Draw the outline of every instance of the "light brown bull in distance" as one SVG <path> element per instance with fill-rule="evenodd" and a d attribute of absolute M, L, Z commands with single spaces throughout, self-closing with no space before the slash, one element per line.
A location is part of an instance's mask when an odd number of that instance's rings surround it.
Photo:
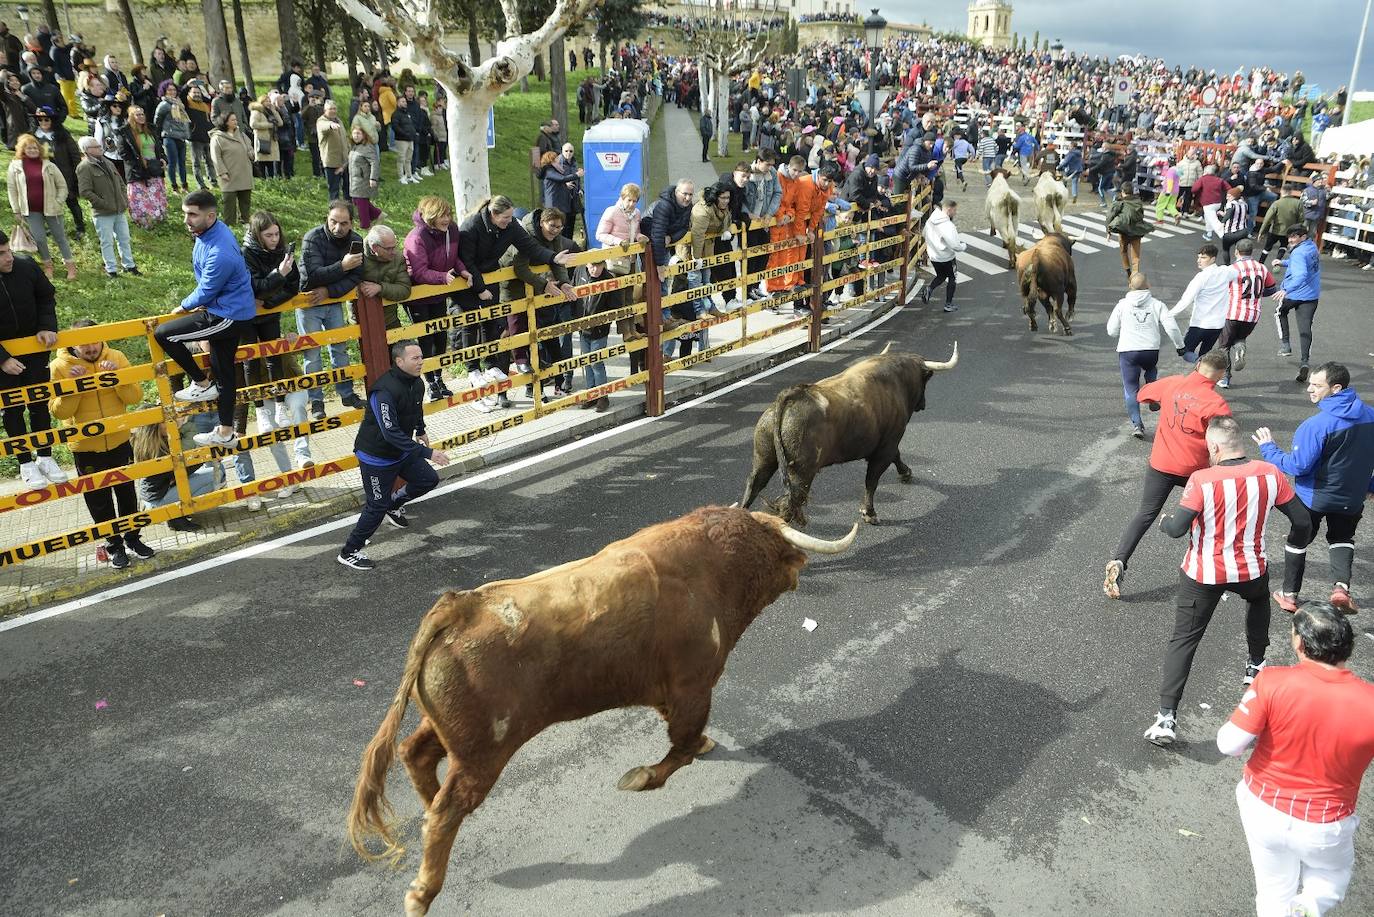
<path fill-rule="evenodd" d="M 1065 336 L 1072 335 L 1070 320 L 1074 317 L 1076 297 L 1076 276 L 1071 252 L 1074 239 L 1060 233 L 1048 233 L 1033 246 L 1019 255 L 1016 264 L 1018 284 L 1023 301 L 1023 312 L 1027 316 L 1030 331 L 1037 331 L 1038 327 L 1035 311 L 1037 303 L 1043 305 L 1048 317 L 1050 331 L 1055 333 L 1057 322 Z"/>
<path fill-rule="evenodd" d="M 912 413 L 925 409 L 925 386 L 933 374 L 958 365 L 957 343 L 949 362 L 931 362 L 918 355 L 884 353 L 862 360 L 833 377 L 783 390 L 755 424 L 752 464 L 741 505 L 748 508 L 780 467 L 783 471 L 785 494 L 773 507 L 787 522 L 806 525 L 804 509 L 814 477 L 824 467 L 862 459 L 868 461 L 861 512 L 865 522 L 878 523 L 872 500 L 879 480 L 889 465 L 895 465 L 903 483 L 912 483 L 912 471 L 902 460 L 898 448 Z"/>
<path fill-rule="evenodd" d="M 1012 189 L 1008 181 L 1008 173 L 1003 169 L 996 169 L 991 173 L 993 177 L 987 192 L 985 203 L 985 213 L 989 223 L 989 233 L 1000 237 L 1008 255 L 1008 269 L 1014 269 L 1019 252 L 1017 236 L 1021 199 Z"/>
<path fill-rule="evenodd" d="M 840 541 L 824 541 L 790 529 L 776 517 L 739 508 L 707 507 L 608 545 L 597 554 L 520 579 L 488 583 L 470 591 L 445 593 L 423 618 L 409 649 L 402 679 L 385 718 L 364 753 L 346 828 L 355 850 L 369 860 L 401 856 L 384 784 L 406 707 L 413 700 L 422 715 L 417 729 L 400 746 L 400 755 L 424 806 L 422 866 L 404 898 L 407 917 L 425 914 L 443 884 L 452 847 L 462 820 L 481 804 L 515 751 L 548 726 L 616 708 L 645 705 L 657 709 L 667 722 L 671 751 L 656 765 L 632 768 L 618 783 L 625 790 L 660 788 L 674 771 L 715 746 L 704 733 L 715 684 L 733 647 L 756 616 L 783 593 L 795 588 L 807 553 L 840 553 L 854 541 L 858 524 Z M 380 854 L 367 848 L 368 837 L 377 836 L 387 845 Z M 445 757 L 449 765 L 442 785 L 436 771 Z"/>

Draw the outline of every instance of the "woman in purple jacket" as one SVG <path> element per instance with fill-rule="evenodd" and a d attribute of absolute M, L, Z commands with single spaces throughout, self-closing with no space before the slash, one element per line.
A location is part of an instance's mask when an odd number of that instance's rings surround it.
<path fill-rule="evenodd" d="M 453 218 L 452 205 L 445 199 L 435 196 L 425 196 L 420 199 L 413 215 L 413 228 L 405 238 L 404 253 L 413 284 L 448 285 L 462 279 L 471 282 L 471 275 L 459 255 L 460 230 Z M 412 324 L 445 317 L 446 313 L 446 296 L 440 295 L 411 301 L 405 303 Z M 452 394 L 444 383 L 440 369 L 425 373 L 428 392 L 432 400 L 447 398 Z M 427 359 L 443 352 L 445 336 L 443 330 L 419 337 L 422 352 Z"/>

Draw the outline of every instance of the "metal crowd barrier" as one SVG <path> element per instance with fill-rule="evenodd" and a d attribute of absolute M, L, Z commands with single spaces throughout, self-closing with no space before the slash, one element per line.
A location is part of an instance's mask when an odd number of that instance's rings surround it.
<path fill-rule="evenodd" d="M 704 266 L 743 265 L 731 279 L 661 295 L 659 278 L 683 274 L 692 266 L 682 261 L 658 267 L 646 242 L 578 253 L 567 267 L 626 257 L 638 258 L 641 267 L 627 275 L 604 274 L 604 279 L 573 288 L 577 296 L 616 290 L 643 290 L 643 295 L 618 308 L 552 325 L 540 324 L 538 311 L 562 298 L 540 294 L 387 330 L 383 300 L 358 294 L 319 303 L 353 302 L 358 322 L 327 331 L 241 345 L 235 356 L 239 363 L 357 340 L 363 361 L 285 379 L 238 387 L 239 404 L 300 390 L 330 386 L 348 378 L 369 386 L 390 368 L 389 344 L 524 312 L 529 330 L 425 359 L 425 372 L 521 348 L 528 348 L 530 370 L 478 388 L 465 388 L 423 407 L 427 415 L 526 385 L 534 387 L 534 407 L 494 418 L 432 442 L 434 449 L 454 449 L 543 416 L 643 385 L 646 415 L 664 413 L 664 376 L 782 333 L 806 328 L 812 352 L 820 347 L 822 323 L 830 316 L 895 293 L 903 305 L 925 251 L 922 229 L 930 208 L 930 187 L 919 182 L 909 194 L 893 195 L 894 212 L 813 235 L 746 243 L 774 225 L 771 219 L 752 223 L 736 248 L 706 257 Z M 171 471 L 178 501 L 0 549 L 0 569 L 66 549 L 98 543 L 106 538 L 287 487 L 312 483 L 356 468 L 358 460 L 351 452 L 312 460 L 313 464 L 192 497 L 187 467 L 361 423 L 363 410 L 345 408 L 326 417 L 240 438 L 234 446 L 182 448 L 180 426 L 184 417 L 214 409 L 212 405 L 175 402 L 172 377 L 181 372 L 157 344 L 152 332 L 173 316 L 165 315 L 61 331 L 51 351 L 97 342 L 112 344 L 138 338 L 145 340 L 150 359 L 125 369 L 0 390 L 0 407 L 14 407 L 128 383 L 152 383 L 158 399 L 124 413 L 4 439 L 5 456 L 157 423 L 167 427 L 168 455 L 0 497 L 0 513 L 37 506 Z M 646 336 L 542 366 L 538 344 L 547 339 L 626 319 L 642 319 Z M 580 367 L 645 350 L 644 370 L 544 403 L 541 389 L 555 377 Z M 706 315 L 664 333 L 661 313 L 672 305 L 703 298 L 732 286 L 740 292 L 741 306 L 722 317 Z M 662 346 L 667 340 L 729 322 L 740 322 L 740 337 L 676 359 L 665 359 Z M 800 291 L 750 303 L 747 290 L 770 277 L 808 269 L 814 281 Z M 859 269 L 830 279 L 830 265 L 893 251 L 888 257 L 898 279 L 878 287 L 871 271 Z M 811 308 L 809 314 L 771 327 L 749 329 L 750 317 L 769 307 L 799 300 Z M 748 261 L 793 248 L 799 251 L 793 262 L 751 272 Z M 451 285 L 412 287 L 411 299 L 431 298 L 468 288 L 461 280 Z M 827 294 L 851 282 L 863 287 L 861 294 L 837 307 L 827 307 Z M 3 342 L 15 356 L 45 351 L 34 336 Z M 850 249 L 827 251 L 827 244 L 863 232 L 866 240 Z M 287 313 L 311 305 L 303 294 L 268 312 Z M 484 276 L 491 285 L 515 278 L 511 267 Z M 898 231 L 885 237 L 878 232 L 894 225 Z"/>

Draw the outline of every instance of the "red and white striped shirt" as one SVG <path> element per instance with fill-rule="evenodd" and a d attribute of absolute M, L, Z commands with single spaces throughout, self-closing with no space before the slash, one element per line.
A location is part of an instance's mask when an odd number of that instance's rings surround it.
<path fill-rule="evenodd" d="M 1276 281 L 1272 274 L 1261 262 L 1246 258 L 1240 258 L 1232 264 L 1239 276 L 1229 285 L 1229 302 L 1226 319 L 1232 321 L 1257 322 L 1260 316 L 1262 295 L 1265 290 L 1276 286 Z"/>
<path fill-rule="evenodd" d="M 1295 493 L 1287 478 L 1273 465 L 1260 459 L 1241 463 L 1216 465 L 1193 472 L 1181 498 L 1181 507 L 1199 513 L 1192 524 L 1189 549 L 1181 566 L 1186 575 L 1199 583 L 1209 585 L 1247 582 L 1266 574 L 1264 527 L 1271 507 L 1293 500 Z"/>

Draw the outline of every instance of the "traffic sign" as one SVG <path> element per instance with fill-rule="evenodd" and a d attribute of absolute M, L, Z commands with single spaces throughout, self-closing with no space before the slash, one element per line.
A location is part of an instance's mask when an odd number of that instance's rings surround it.
<path fill-rule="evenodd" d="M 1202 90 L 1201 99 L 1203 106 L 1210 107 L 1214 106 L 1217 100 L 1218 94 L 1217 89 L 1212 86 L 1207 86 Z"/>

